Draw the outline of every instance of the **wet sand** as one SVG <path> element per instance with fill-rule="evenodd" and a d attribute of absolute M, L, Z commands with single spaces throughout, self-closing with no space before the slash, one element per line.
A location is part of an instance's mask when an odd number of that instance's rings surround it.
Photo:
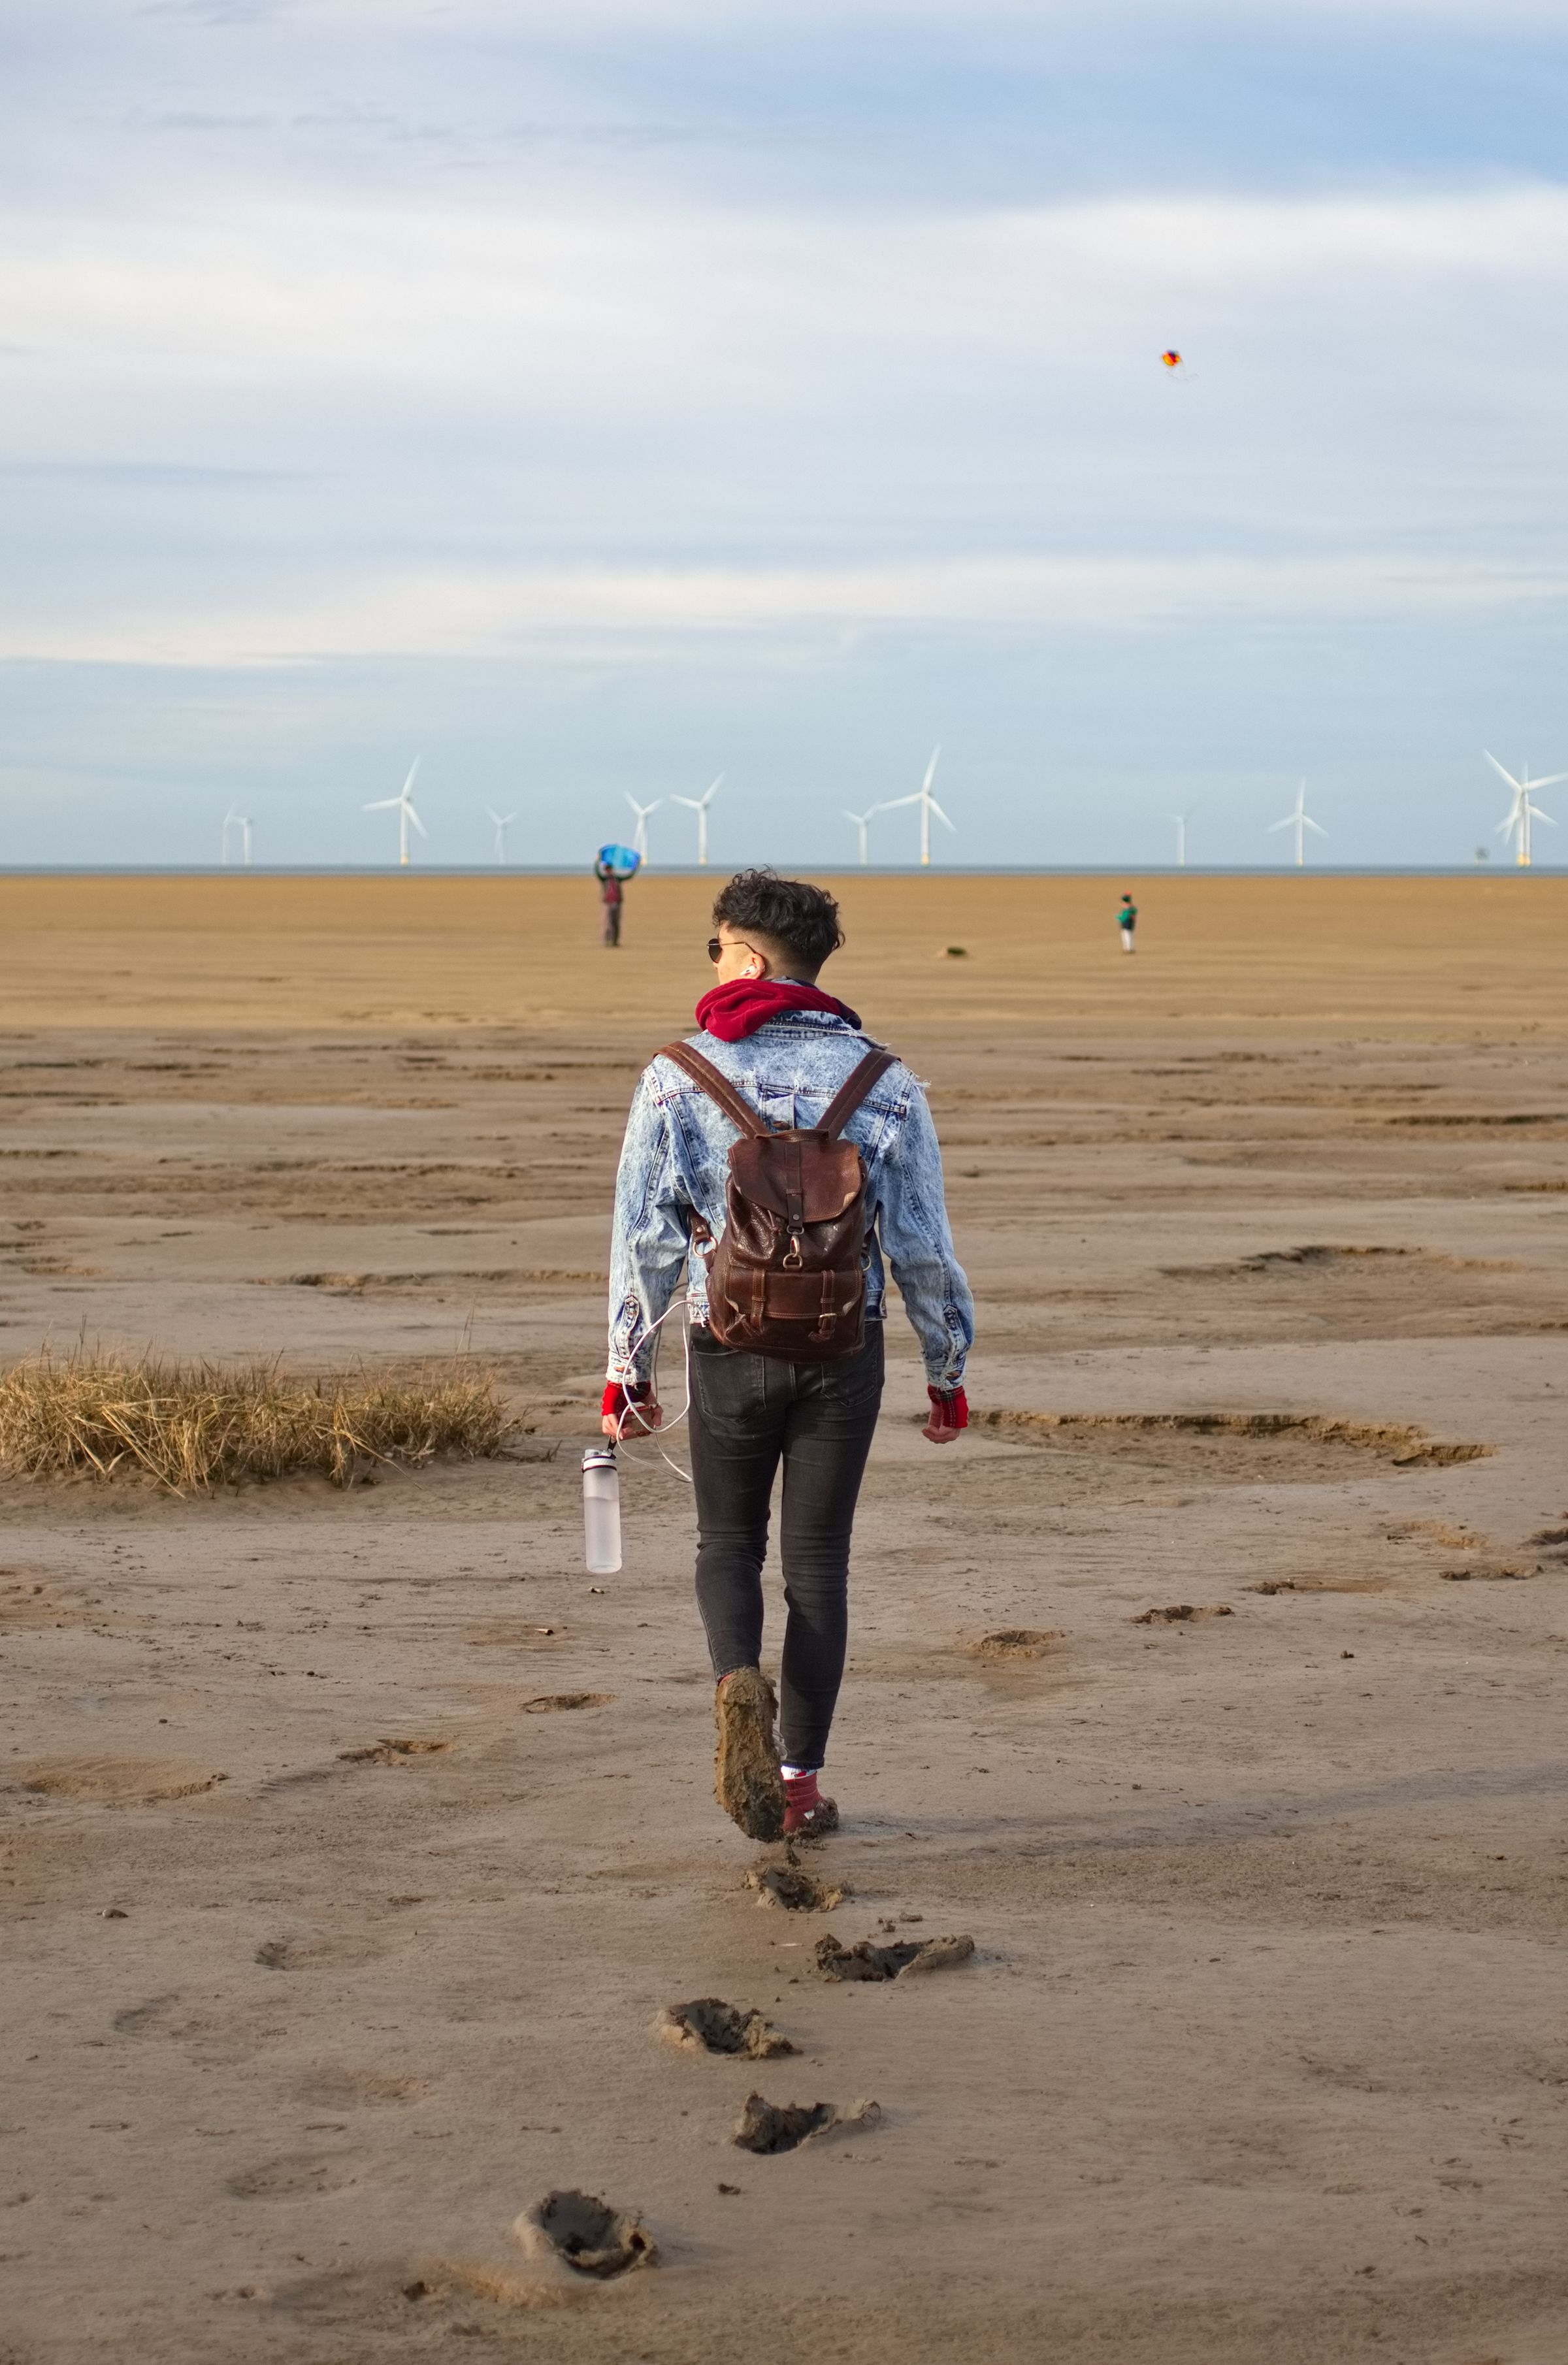
<path fill-rule="evenodd" d="M 930 1080 L 980 1321 L 973 1437 L 941 1455 L 921 1442 L 922 1377 L 902 1315 L 857 1536 L 851 1663 L 830 1772 L 846 1824 L 808 1868 L 848 1894 L 825 1912 L 762 1905 L 745 1875 L 765 1862 L 711 1802 L 710 1690 L 690 1597 L 689 1494 L 655 1461 L 626 1474 L 623 1574 L 583 1574 L 576 1461 L 600 1385 L 608 1194 L 631 1081 L 706 982 L 707 883 L 639 880 L 619 955 L 597 946 L 592 884 L 549 880 L 0 880 L 0 1356 L 76 1338 L 308 1366 L 474 1351 L 499 1372 L 520 1422 L 511 1456 L 340 1492 L 305 1480 L 179 1503 L 120 1484 L 1 1484 L 0 1622 L 6 1990 L 0 2341 L 3 2365 L 376 2365 L 464 2342 L 556 2365 L 952 2358 L 1270 2365 L 1552 2365 L 1567 2349 L 1562 1683 L 1567 1657 L 1568 881 L 1137 879 L 1113 881 L 841 879 L 851 943 L 826 978 Z M 572 2185 L 643 2214 L 661 2262 L 602 2284 L 540 2270 L 508 2233 L 520 2211 Z M 972 1959 L 892 1984 L 829 1983 L 813 1967 L 821 1937 L 973 1936 Z M 662 2007 L 704 1995 L 762 2010 L 797 2054 L 710 2059 L 658 2040 Z M 750 2090 L 776 2103 L 880 2103 L 881 2117 L 772 2158 L 728 2139 Z M 1122 957 L 1112 921 L 1122 883 L 1143 907 L 1137 956 Z"/>

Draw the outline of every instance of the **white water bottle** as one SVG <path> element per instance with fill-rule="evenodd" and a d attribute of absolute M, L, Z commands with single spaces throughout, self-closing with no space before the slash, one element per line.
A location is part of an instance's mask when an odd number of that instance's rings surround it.
<path fill-rule="evenodd" d="M 622 1568 L 622 1552 L 618 1468 L 613 1444 L 585 1451 L 582 1463 L 586 1565 L 589 1574 L 599 1575 L 615 1574 Z"/>

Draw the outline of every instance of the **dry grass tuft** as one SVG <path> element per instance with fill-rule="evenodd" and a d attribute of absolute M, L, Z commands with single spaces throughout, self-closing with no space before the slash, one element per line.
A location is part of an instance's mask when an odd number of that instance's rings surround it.
<path fill-rule="evenodd" d="M 0 1463 L 30 1476 L 93 1472 L 102 1478 L 141 1473 L 179 1496 L 223 1484 L 316 1472 L 346 1487 L 377 1465 L 422 1463 L 442 1453 L 474 1458 L 496 1453 L 509 1426 L 491 1373 L 454 1362 L 428 1366 L 407 1377 L 329 1373 L 313 1380 L 287 1376 L 270 1361 L 234 1369 L 145 1358 L 122 1362 L 83 1350 L 59 1360 L 46 1352 L 13 1368 L 0 1382 Z"/>

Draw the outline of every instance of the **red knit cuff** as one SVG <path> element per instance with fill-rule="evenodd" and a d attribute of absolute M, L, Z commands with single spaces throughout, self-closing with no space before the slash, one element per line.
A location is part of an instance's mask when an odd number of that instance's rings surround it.
<path fill-rule="evenodd" d="M 928 1384 L 927 1394 L 934 1408 L 933 1418 L 936 1425 L 954 1431 L 965 1429 L 969 1426 L 969 1415 L 966 1393 L 961 1384 L 949 1391 Z"/>
<path fill-rule="evenodd" d="M 620 1418 L 629 1406 L 647 1400 L 651 1391 L 648 1384 L 634 1382 L 623 1384 L 611 1381 L 606 1384 L 601 1400 L 601 1416 Z"/>

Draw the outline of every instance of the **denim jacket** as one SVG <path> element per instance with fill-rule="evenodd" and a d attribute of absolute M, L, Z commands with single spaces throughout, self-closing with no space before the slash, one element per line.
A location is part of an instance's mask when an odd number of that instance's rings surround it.
<path fill-rule="evenodd" d="M 667 1311 L 688 1258 L 690 1212 L 699 1211 L 717 1239 L 724 1227 L 728 1152 L 737 1136 L 734 1122 L 672 1061 L 660 1057 L 644 1071 L 633 1100 L 619 1167 L 610 1263 L 609 1377 L 623 1384 L 651 1376 L 654 1326 Z M 864 1154 L 875 1221 L 867 1281 L 867 1318 L 885 1319 L 884 1255 L 922 1347 L 929 1383 L 949 1388 L 959 1385 L 973 1337 L 973 1299 L 957 1260 L 946 1211 L 939 1146 L 924 1094 L 910 1070 L 898 1063 L 882 1075 L 844 1129 Z M 768 1022 L 739 1043 L 726 1044 L 704 1033 L 689 1038 L 764 1117 L 779 1126 L 812 1126 L 872 1044 L 836 1014 L 802 1010 Z M 688 1281 L 689 1319 L 706 1323 L 706 1274 L 702 1258 L 692 1256 Z"/>

